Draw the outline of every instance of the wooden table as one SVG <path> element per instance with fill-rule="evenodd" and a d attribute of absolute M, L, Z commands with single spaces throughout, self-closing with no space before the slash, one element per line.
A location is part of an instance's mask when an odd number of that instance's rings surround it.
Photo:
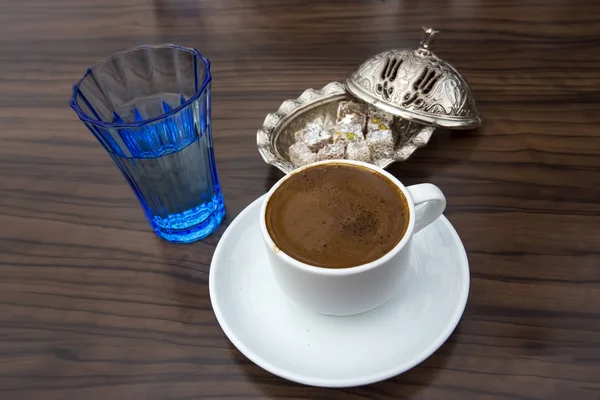
<path fill-rule="evenodd" d="M 600 4 L 597 0 L 295 1 L 221 0 L 4 0 L 0 10 L 0 399 L 161 399 L 260 398 L 465 400 L 470 399 L 600 399 L 600 242 Z M 484 121 L 479 131 L 437 132 L 427 148 L 419 150 L 410 160 L 389 169 L 407 184 L 429 181 L 441 187 L 449 200 L 446 214 L 463 239 L 471 263 L 471 292 L 463 319 L 447 343 L 422 364 L 401 376 L 370 386 L 341 390 L 313 388 L 287 382 L 255 366 L 233 347 L 218 326 L 210 306 L 207 280 L 212 253 L 224 229 L 244 207 L 267 190 L 282 174 L 262 162 L 255 145 L 255 134 L 266 114 L 305 89 L 344 79 L 367 57 L 390 48 L 415 48 L 424 24 L 441 30 L 435 53 L 457 67 L 471 85 Z M 155 238 L 120 171 L 67 105 L 72 83 L 93 63 L 118 50 L 142 44 L 172 42 L 197 48 L 212 60 L 214 143 L 228 213 L 224 226 L 206 240 L 190 245 L 173 245 Z"/>

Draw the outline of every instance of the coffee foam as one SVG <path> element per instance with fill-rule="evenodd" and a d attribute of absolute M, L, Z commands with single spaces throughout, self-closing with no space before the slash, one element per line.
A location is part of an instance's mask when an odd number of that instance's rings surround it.
<path fill-rule="evenodd" d="M 408 222 L 406 200 L 397 187 L 383 175 L 363 167 L 338 164 L 326 164 L 306 169 L 293 175 L 277 189 L 271 198 L 267 207 L 267 228 L 277 246 L 289 255 L 307 264 L 331 268 L 341 268 L 359 265 L 375 260 L 391 250 L 402 238 Z"/>

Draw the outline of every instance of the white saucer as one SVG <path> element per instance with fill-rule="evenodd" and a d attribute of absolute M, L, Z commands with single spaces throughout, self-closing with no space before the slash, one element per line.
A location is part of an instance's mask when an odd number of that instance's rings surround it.
<path fill-rule="evenodd" d="M 466 304 L 469 288 L 469 271 L 466 253 L 459 237 L 447 219 L 443 216 L 415 236 L 410 264 L 407 268 L 404 283 L 395 296 L 382 306 L 363 314 L 341 317 L 328 316 L 311 313 L 289 300 L 274 280 L 260 232 L 259 217 L 263 196 L 252 203 L 231 223 L 218 244 L 211 263 L 209 284 L 212 306 L 218 321 L 228 338 L 249 359 L 266 370 L 285 379 L 308 385 L 327 387 L 344 387 L 364 385 L 393 377 L 413 367 L 428 357 L 442 345 L 456 327 Z"/>

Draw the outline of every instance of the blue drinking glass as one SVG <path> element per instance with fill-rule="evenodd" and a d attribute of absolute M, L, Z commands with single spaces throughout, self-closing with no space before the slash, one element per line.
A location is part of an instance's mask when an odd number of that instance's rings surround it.
<path fill-rule="evenodd" d="M 120 169 L 140 202 L 148 220 L 157 235 L 171 242 L 188 243 L 206 237 L 222 222 L 225 213 L 224 202 L 216 171 L 211 130 L 211 78 L 209 61 L 196 50 L 172 45 L 144 46 L 117 53 L 87 70 L 83 77 L 74 87 L 70 104 L 81 120 L 103 146 Z"/>

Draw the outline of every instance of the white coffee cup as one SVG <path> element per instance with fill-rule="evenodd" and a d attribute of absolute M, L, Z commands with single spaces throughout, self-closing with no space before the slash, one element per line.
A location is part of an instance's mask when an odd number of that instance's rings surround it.
<path fill-rule="evenodd" d="M 283 291 L 295 302 L 317 313 L 332 315 L 349 315 L 364 312 L 383 304 L 396 292 L 410 259 L 411 244 L 413 235 L 437 219 L 444 211 L 446 204 L 445 196 L 436 185 L 425 183 L 406 187 L 392 175 L 377 166 L 361 162 L 346 160 L 329 160 L 311 164 L 296 170 L 282 178 L 270 189 L 261 208 L 260 221 L 261 232 L 266 245 L 269 259 L 276 280 Z M 284 182 L 300 172 L 313 167 L 330 163 L 358 166 L 376 171 L 386 177 L 401 190 L 408 203 L 409 217 L 408 226 L 402 238 L 396 246 L 377 260 L 355 267 L 334 269 L 314 266 L 295 260 L 277 247 L 267 229 L 265 216 L 268 202 L 273 194 Z"/>

